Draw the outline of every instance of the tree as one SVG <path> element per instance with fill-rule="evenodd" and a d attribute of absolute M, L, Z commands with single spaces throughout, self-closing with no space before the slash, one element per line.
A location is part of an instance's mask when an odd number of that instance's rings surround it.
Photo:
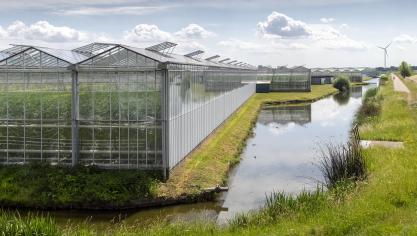
<path fill-rule="evenodd" d="M 403 63 L 402 61 L 399 67 L 399 71 L 401 75 L 401 76 L 405 78 L 406 77 L 411 76 L 412 72 L 412 70 L 410 66 L 407 62 L 403 61 Z"/>

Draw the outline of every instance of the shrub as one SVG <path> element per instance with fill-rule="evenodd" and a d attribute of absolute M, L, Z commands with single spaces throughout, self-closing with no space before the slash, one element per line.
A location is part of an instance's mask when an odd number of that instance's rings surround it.
<path fill-rule="evenodd" d="M 341 182 L 363 180 L 366 176 L 366 166 L 359 143 L 355 141 L 351 141 L 344 145 L 338 145 L 328 144 L 324 150 L 322 150 L 321 163 L 321 170 L 324 176 L 325 182 L 327 188 L 331 189 L 339 183 Z"/>
<path fill-rule="evenodd" d="M 385 82 L 388 81 L 389 77 L 387 76 L 389 75 L 383 74 L 380 76 L 380 80 L 385 81 Z"/>
<path fill-rule="evenodd" d="M 350 86 L 350 84 L 349 80 L 345 77 L 339 77 L 334 81 L 333 86 L 333 87 L 339 90 L 340 91 L 345 91 L 349 90 Z"/>
<path fill-rule="evenodd" d="M 407 62 L 403 61 L 403 63 L 402 61 L 399 67 L 399 71 L 401 75 L 401 76 L 405 78 L 406 77 L 411 76 L 412 72 L 412 70 L 410 66 Z"/>
<path fill-rule="evenodd" d="M 380 77 L 380 84 L 383 85 L 389 80 L 389 76 L 385 74 L 382 74 Z"/>

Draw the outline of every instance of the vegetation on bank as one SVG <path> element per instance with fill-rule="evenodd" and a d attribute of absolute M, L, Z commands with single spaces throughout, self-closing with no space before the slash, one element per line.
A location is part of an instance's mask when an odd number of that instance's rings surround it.
<path fill-rule="evenodd" d="M 342 77 L 335 78 L 337 79 L 333 82 L 333 87 L 337 89 L 342 92 L 344 91 L 348 91 L 350 88 L 350 82 L 348 78 L 344 77 L 340 76 Z"/>
<path fill-rule="evenodd" d="M 32 207 L 39 208 L 72 208 L 85 208 L 106 207 L 110 208 L 125 204 L 132 200 L 153 198 L 156 194 L 156 190 L 158 179 L 162 179 L 162 173 L 150 171 L 125 170 L 121 171 L 117 170 L 105 170 L 94 167 L 80 167 L 73 168 L 54 166 L 44 163 L 35 163 L 33 164 L 18 166 L 0 166 L 0 204 L 4 206 Z"/>
<path fill-rule="evenodd" d="M 265 207 L 260 212 L 241 216 L 232 221 L 230 227 L 223 228 L 209 223 L 190 224 L 158 222 L 148 227 L 116 225 L 106 233 L 118 235 L 230 235 L 304 235 L 308 234 L 325 235 L 383 235 L 414 234 L 417 229 L 417 217 L 415 213 L 417 208 L 417 159 L 413 158 L 417 155 L 417 134 L 415 130 L 417 123 L 417 109 L 408 106 L 406 98 L 402 93 L 394 93 L 391 80 L 383 88 L 379 90 L 377 96 L 382 96 L 380 113 L 375 117 L 365 120 L 360 127 L 360 135 L 368 139 L 379 140 L 396 138 L 405 142 L 405 149 L 389 149 L 382 147 L 374 147 L 363 151 L 364 156 L 368 170 L 368 177 L 365 181 L 354 184 L 341 182 L 329 191 L 318 191 L 311 193 L 303 193 L 296 197 L 278 193 L 270 196 Z M 94 235 L 98 233 L 86 227 L 79 228 L 66 228 L 60 232 L 69 235 Z M 417 94 L 417 85 L 410 81 L 406 83 L 414 95 Z"/>

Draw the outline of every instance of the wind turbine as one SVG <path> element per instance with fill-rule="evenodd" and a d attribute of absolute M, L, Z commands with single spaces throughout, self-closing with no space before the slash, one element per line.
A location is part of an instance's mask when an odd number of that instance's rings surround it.
<path fill-rule="evenodd" d="M 376 46 L 379 48 L 383 50 L 384 50 L 384 68 L 388 67 L 386 65 L 388 53 L 387 52 L 388 47 L 390 46 L 392 42 L 390 42 L 390 43 L 385 46 L 386 47 L 382 47 Z"/>

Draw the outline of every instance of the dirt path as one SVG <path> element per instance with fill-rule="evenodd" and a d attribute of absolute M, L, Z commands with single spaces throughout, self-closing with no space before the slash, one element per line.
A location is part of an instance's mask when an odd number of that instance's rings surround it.
<path fill-rule="evenodd" d="M 394 84 L 394 91 L 408 93 L 406 94 L 410 94 L 410 91 L 402 81 L 394 74 L 392 74 L 392 78 L 394 83 L 393 86 Z"/>

